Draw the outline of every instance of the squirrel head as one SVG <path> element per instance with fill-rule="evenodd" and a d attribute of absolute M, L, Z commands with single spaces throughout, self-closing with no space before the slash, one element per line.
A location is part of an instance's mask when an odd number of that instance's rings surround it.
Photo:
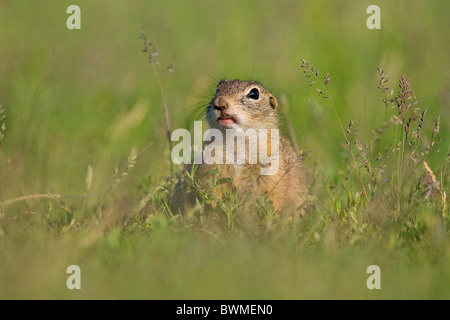
<path fill-rule="evenodd" d="M 273 95 L 258 82 L 251 80 L 247 80 L 243 81 L 239 80 L 222 80 L 218 83 L 215 95 L 208 107 L 206 117 L 210 127 L 224 131 L 227 129 L 243 129 L 244 131 L 248 129 L 278 129 L 277 100 Z"/>

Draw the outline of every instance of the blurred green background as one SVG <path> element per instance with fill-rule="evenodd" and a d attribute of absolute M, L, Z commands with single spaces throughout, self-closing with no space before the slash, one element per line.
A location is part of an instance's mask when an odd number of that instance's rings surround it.
<path fill-rule="evenodd" d="M 140 152 L 124 198 L 131 204 L 139 200 L 138 186 L 150 176 L 154 179 L 170 174 L 161 95 L 139 35 L 139 25 L 157 46 L 161 69 L 175 62 L 175 72 L 161 78 L 168 104 L 172 128 L 189 128 L 198 114 L 196 107 L 213 95 L 215 82 L 222 78 L 251 78 L 260 81 L 278 97 L 283 93 L 289 101 L 289 114 L 294 126 L 300 149 L 311 151 L 305 162 L 327 177 L 333 177 L 346 165 L 341 162 L 342 135 L 330 105 L 309 87 L 300 67 L 300 59 L 304 58 L 332 78 L 328 88 L 345 125 L 351 118 L 359 128 L 362 140 L 371 138 L 374 130 L 385 120 L 384 106 L 379 97 L 377 67 L 384 69 L 390 79 L 389 85 L 395 89 L 402 72 L 408 77 L 421 107 L 428 106 L 426 134 L 430 134 L 436 116 L 441 115 L 441 152 L 431 159 L 430 168 L 441 166 L 448 150 L 450 115 L 450 1 L 197 1 L 50 1 L 0 1 L 0 101 L 7 115 L 5 136 L 0 147 L 0 202 L 24 195 L 44 193 L 48 190 L 65 196 L 69 205 L 77 204 L 77 197 L 86 193 L 86 175 L 89 165 L 93 170 L 91 193 L 97 195 L 111 182 L 114 168 L 125 161 L 133 148 Z M 0 297 L 56 297 L 67 292 L 58 287 L 44 292 L 15 287 L 10 274 L 22 257 L 53 260 L 51 250 L 44 249 L 46 241 L 37 241 L 34 247 L 25 240 L 16 254 L 3 249 L 2 271 L 0 275 L 7 291 L 0 284 Z M 224 297 L 249 298 L 318 297 L 330 288 L 329 297 L 340 297 L 335 284 L 329 282 L 309 296 L 305 291 L 297 296 L 293 286 L 283 295 L 283 287 L 236 293 L 231 285 Z M 68 30 L 66 7 L 76 3 L 81 9 L 81 30 Z M 381 9 L 381 30 L 368 30 L 366 7 L 376 3 Z M 411 291 L 418 296 L 431 292 L 436 279 L 427 282 L 429 264 L 423 264 L 411 274 L 421 273 L 421 283 L 429 283 L 428 289 Z M 172 292 L 166 288 L 162 297 L 189 297 L 180 287 Z M 303 257 L 283 271 L 293 275 L 297 264 L 314 261 L 312 257 Z M 145 240 L 138 239 L 132 252 L 145 256 Z M 64 255 L 57 264 L 65 265 L 64 245 L 55 242 L 55 252 Z M 229 248 L 215 258 L 225 263 L 233 250 Z M 275 267 L 275 261 L 263 263 L 264 277 Z M 258 266 L 259 254 L 251 250 L 254 260 L 245 266 Z M 163 257 L 160 263 L 182 266 L 181 260 L 167 261 Z M 318 280 L 326 270 L 314 270 L 312 278 Z M 26 283 L 28 278 L 19 272 L 17 283 Z M 120 263 L 119 271 L 129 270 L 125 259 Z M 116 296 L 90 291 L 87 296 Z M 206 279 L 206 288 L 213 288 L 215 279 Z M 345 266 L 347 254 L 335 258 Z M 106 258 L 98 262 L 104 266 L 115 262 Z M 357 263 L 363 265 L 367 260 L 367 251 Z M 409 281 L 406 275 L 397 279 L 401 284 Z M 386 297 L 402 297 L 400 290 Z M 151 252 L 164 243 L 152 243 Z M 344 296 L 353 296 L 350 284 Z M 361 292 L 368 294 L 363 279 Z M 43 253 L 27 255 L 28 245 L 31 251 Z M 208 256 L 199 249 L 200 253 L 203 262 Z M 291 279 L 287 276 L 281 283 L 288 284 Z M 191 277 L 197 266 L 189 267 Z M 111 290 L 123 291 L 119 284 Z M 177 252 L 188 248 L 181 244 Z M 205 297 L 198 291 L 193 297 Z M 220 291 L 211 296 L 220 299 Z M 316 288 L 314 280 L 307 286 Z M 134 295 L 128 286 L 124 291 Z M 211 268 L 217 267 L 217 262 L 212 262 Z M 168 272 L 175 276 L 176 268 Z M 95 269 L 95 261 L 88 266 Z M 448 270 L 444 276 L 448 284 Z"/>

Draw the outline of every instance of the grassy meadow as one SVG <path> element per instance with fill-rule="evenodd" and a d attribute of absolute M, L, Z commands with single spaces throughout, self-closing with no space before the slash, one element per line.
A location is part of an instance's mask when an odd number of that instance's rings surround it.
<path fill-rule="evenodd" d="M 228 1 L 54 1 L 0 1 L 0 299 L 450 299 L 450 220 L 449 213 L 450 155 L 450 3 L 446 1 Z M 281 131 L 289 137 L 292 130 L 308 172 L 310 194 L 303 218 L 295 220 L 276 216 L 268 201 L 230 193 L 215 209 L 208 208 L 209 190 L 202 193 L 203 200 L 184 217 L 173 213 L 170 204 L 180 166 L 171 165 L 163 107 L 166 102 L 171 128 L 190 128 L 212 96 L 218 79 L 257 79 L 279 99 Z M 68 30 L 66 8 L 73 3 L 81 8 L 81 30 Z M 381 8 L 381 30 L 368 30 L 366 8 L 375 3 Z M 66 285 L 68 265 L 80 266 L 82 290 L 69 290 Z M 381 289 L 368 290 L 366 268 L 377 264 L 381 271 Z M 143 49 L 140 26 L 158 54 L 152 64 Z"/>

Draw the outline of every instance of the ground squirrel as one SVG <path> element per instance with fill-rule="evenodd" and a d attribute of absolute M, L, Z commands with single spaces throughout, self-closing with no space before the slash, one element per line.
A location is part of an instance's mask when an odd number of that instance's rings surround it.
<path fill-rule="evenodd" d="M 266 155 L 278 155 L 276 170 L 269 174 L 261 174 L 261 168 L 268 166 L 262 161 L 264 157 L 258 154 L 256 163 L 249 160 L 249 147 L 252 143 L 246 140 L 247 146 L 243 164 L 234 163 L 230 164 L 225 161 L 221 164 L 208 164 L 204 162 L 198 165 L 195 178 L 201 179 L 204 173 L 217 168 L 219 178 L 226 178 L 229 182 L 228 187 L 241 191 L 259 194 L 266 193 L 272 202 L 275 211 L 288 207 L 296 209 L 302 207 L 307 195 L 306 179 L 301 160 L 292 147 L 288 139 L 279 134 L 275 142 L 270 134 L 272 128 L 278 135 L 279 121 L 277 110 L 278 104 L 276 98 L 258 82 L 251 80 L 235 80 L 229 81 L 223 80 L 218 83 L 215 95 L 208 106 L 206 112 L 206 118 L 210 128 L 219 130 L 225 139 L 219 149 L 215 149 L 214 153 L 221 152 L 225 160 L 227 145 L 225 141 L 233 131 L 245 131 L 249 129 L 256 131 L 263 129 L 269 130 L 266 139 L 258 139 L 256 145 L 264 145 L 267 151 Z M 181 193 L 178 187 L 174 197 L 178 207 L 184 212 L 185 197 L 185 192 Z M 222 195 L 223 185 L 215 187 L 214 192 L 219 199 Z M 236 144 L 232 154 L 236 156 Z M 192 170 L 190 165 L 187 170 Z"/>

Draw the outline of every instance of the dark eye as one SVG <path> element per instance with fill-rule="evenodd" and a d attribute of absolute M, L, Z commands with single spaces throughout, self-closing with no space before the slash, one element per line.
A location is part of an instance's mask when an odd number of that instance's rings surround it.
<path fill-rule="evenodd" d="M 259 90 L 257 88 L 253 88 L 247 95 L 247 97 L 252 99 L 257 100 L 259 99 Z"/>

